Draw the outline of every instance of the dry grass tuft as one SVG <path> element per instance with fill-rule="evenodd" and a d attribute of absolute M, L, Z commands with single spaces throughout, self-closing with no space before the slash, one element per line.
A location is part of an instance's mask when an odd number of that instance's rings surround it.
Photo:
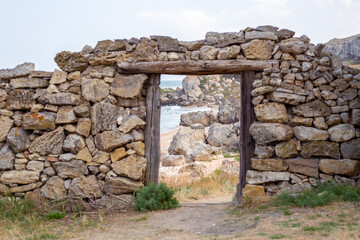
<path fill-rule="evenodd" d="M 215 173 L 206 177 L 198 178 L 193 178 L 187 175 L 181 175 L 173 176 L 166 178 L 162 180 L 167 186 L 174 188 L 176 192 L 174 196 L 181 202 L 191 200 L 197 200 L 206 197 L 221 197 L 230 195 L 234 195 L 236 191 L 236 187 L 239 181 L 238 176 L 234 175 L 230 175 L 225 173 Z"/>

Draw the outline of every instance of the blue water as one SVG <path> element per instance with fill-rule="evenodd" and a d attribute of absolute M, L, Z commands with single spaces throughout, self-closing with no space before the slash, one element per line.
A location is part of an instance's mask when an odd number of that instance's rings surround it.
<path fill-rule="evenodd" d="M 171 106 L 162 106 L 161 108 L 160 133 L 165 133 L 174 130 L 178 128 L 180 123 L 180 117 L 181 115 L 189 112 L 200 111 L 204 111 L 211 110 L 211 108 L 203 107 L 191 107 Z"/>

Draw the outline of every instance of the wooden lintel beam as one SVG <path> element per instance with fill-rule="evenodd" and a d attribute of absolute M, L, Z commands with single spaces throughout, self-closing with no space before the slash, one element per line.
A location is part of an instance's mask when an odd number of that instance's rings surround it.
<path fill-rule="evenodd" d="M 203 60 L 196 61 L 190 60 L 184 61 L 169 61 L 147 62 L 127 63 L 129 62 L 117 62 L 117 68 L 118 72 L 123 73 L 128 73 L 163 74 L 186 75 L 218 74 L 237 74 L 243 71 L 261 71 L 266 68 L 279 68 L 279 61 L 275 60 L 260 61 L 254 60 L 213 60 L 209 61 Z"/>

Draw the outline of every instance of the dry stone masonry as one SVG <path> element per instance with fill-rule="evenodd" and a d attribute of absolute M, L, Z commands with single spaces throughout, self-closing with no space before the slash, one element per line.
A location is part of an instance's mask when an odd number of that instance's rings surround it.
<path fill-rule="evenodd" d="M 293 31 L 267 26 L 255 28 L 248 28 L 236 33 L 207 33 L 204 40 L 185 42 L 170 37 L 154 36 L 148 38 L 99 41 L 94 48 L 86 45 L 81 52 L 64 51 L 56 55 L 55 60 L 60 69 L 53 72 L 35 71 L 33 63 L 25 63 L 13 69 L 0 69 L 0 194 L 12 193 L 16 196 L 33 195 L 52 200 L 67 199 L 90 199 L 89 203 L 99 207 L 120 208 L 131 201 L 134 190 L 143 185 L 147 162 L 144 156 L 144 130 L 146 123 L 146 92 L 149 76 L 140 72 L 136 74 L 121 74 L 117 69 L 117 62 L 142 62 L 200 60 L 279 60 L 279 68 L 269 68 L 256 73 L 251 94 L 257 121 L 248 129 L 256 142 L 255 156 L 251 161 L 252 170 L 247 172 L 247 189 L 255 188 L 270 195 L 285 189 L 297 191 L 325 181 L 334 180 L 344 183 L 355 184 L 360 166 L 360 75 L 358 70 L 343 66 L 338 59 L 322 50 L 322 45 L 314 46 L 306 36 L 295 38 Z"/>

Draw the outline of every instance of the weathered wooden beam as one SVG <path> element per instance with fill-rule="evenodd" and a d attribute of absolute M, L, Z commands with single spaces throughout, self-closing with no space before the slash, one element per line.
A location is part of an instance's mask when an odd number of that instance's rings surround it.
<path fill-rule="evenodd" d="M 161 112 L 160 97 L 160 74 L 151 74 L 148 80 L 148 84 L 146 100 L 146 115 L 145 138 L 145 157 L 147 160 L 147 167 L 144 181 L 147 186 L 150 182 L 158 183 L 159 168 L 160 162 L 160 116 Z"/>
<path fill-rule="evenodd" d="M 189 60 L 184 61 L 169 61 L 147 62 L 127 63 L 129 62 L 117 62 L 117 68 L 118 72 L 123 73 L 134 73 L 157 74 L 191 75 L 212 74 L 234 74 L 238 73 L 242 71 L 261 71 L 266 68 L 275 68 L 279 67 L 279 61 L 275 60 L 262 61 L 248 60 L 215 60 L 209 61 L 201 60 L 197 61 Z"/>
<path fill-rule="evenodd" d="M 250 71 L 241 73 L 241 80 L 240 84 L 241 88 L 241 104 L 240 127 L 240 168 L 239 183 L 237 187 L 236 199 L 239 203 L 241 201 L 242 191 L 246 184 L 246 172 L 251 169 L 251 159 L 254 155 L 255 143 L 250 134 L 249 129 L 251 125 L 255 120 L 254 107 L 251 102 L 252 96 L 251 97 L 252 84 L 255 79 L 255 73 Z"/>

